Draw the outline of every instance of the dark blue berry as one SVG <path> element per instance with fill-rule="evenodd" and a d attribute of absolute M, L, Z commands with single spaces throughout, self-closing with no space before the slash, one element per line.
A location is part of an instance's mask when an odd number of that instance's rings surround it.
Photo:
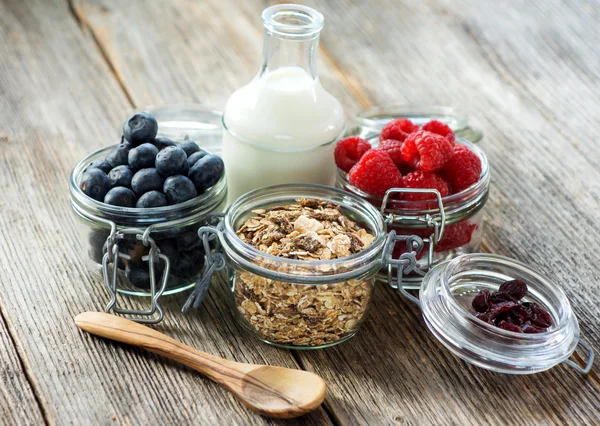
<path fill-rule="evenodd" d="M 162 207 L 167 205 L 167 200 L 165 196 L 162 192 L 155 190 L 144 193 L 137 201 L 136 207 L 141 208 L 147 208 Z"/>
<path fill-rule="evenodd" d="M 205 151 L 201 150 L 197 152 L 196 152 L 189 156 L 188 157 L 188 161 L 187 159 L 190 168 L 200 159 L 208 155 L 209 154 Z"/>
<path fill-rule="evenodd" d="M 128 165 L 128 156 L 131 146 L 129 143 L 121 143 L 113 148 L 109 154 L 107 155 L 106 160 L 113 168 L 120 165 Z"/>
<path fill-rule="evenodd" d="M 127 266 L 126 272 L 126 276 L 131 283 L 136 287 L 147 290 L 150 289 L 150 278 L 149 269 L 146 264 L 142 265 L 131 265 L 131 264 Z"/>
<path fill-rule="evenodd" d="M 134 174 L 132 179 L 131 186 L 134 192 L 139 196 L 147 192 L 155 190 L 161 191 L 164 183 L 164 177 L 161 176 L 155 168 L 146 168 L 148 169 L 143 169 Z"/>
<path fill-rule="evenodd" d="M 156 137 L 152 144 L 158 148 L 160 150 L 161 150 L 169 146 L 175 146 L 176 144 L 175 142 L 165 137 Z"/>
<path fill-rule="evenodd" d="M 118 186 L 111 189 L 106 195 L 104 199 L 104 203 L 116 206 L 127 207 L 133 207 L 136 205 L 137 197 L 131 189 L 122 186 Z"/>
<path fill-rule="evenodd" d="M 188 157 L 194 153 L 200 151 L 200 147 L 193 141 L 189 140 L 185 141 L 178 145 L 178 147 L 184 151 Z"/>
<path fill-rule="evenodd" d="M 103 201 L 106 194 L 110 189 L 110 182 L 108 176 L 102 170 L 95 168 L 84 171 L 80 185 L 81 190 L 90 197 L 98 201 Z"/>
<path fill-rule="evenodd" d="M 96 160 L 95 160 L 90 163 L 89 164 L 85 170 L 86 171 L 95 168 L 102 170 L 103 172 L 108 174 L 112 168 L 112 166 L 106 160 L 98 159 Z"/>
<path fill-rule="evenodd" d="M 155 163 L 155 158 L 159 151 L 157 147 L 150 143 L 144 143 L 130 150 L 128 157 L 128 161 L 131 168 L 138 169 L 149 168 L 154 167 Z"/>
<path fill-rule="evenodd" d="M 159 173 L 166 177 L 179 174 L 186 175 L 189 168 L 187 161 L 187 155 L 183 150 L 175 146 L 171 146 L 165 148 L 159 152 L 156 158 L 155 166 Z"/>
<path fill-rule="evenodd" d="M 197 250 L 203 251 L 203 244 L 196 231 L 188 232 L 181 235 L 177 236 L 176 240 L 177 242 L 177 248 L 182 251 L 186 251 L 194 249 L 199 249 Z"/>
<path fill-rule="evenodd" d="M 110 171 L 108 175 L 111 187 L 123 186 L 124 187 L 130 187 L 134 172 L 129 166 L 125 165 L 121 165 L 114 168 Z"/>
<path fill-rule="evenodd" d="M 198 193 L 201 193 L 214 185 L 220 180 L 224 173 L 224 163 L 220 157 L 213 155 L 206 155 L 194 164 L 189 171 L 188 175 L 196 187 Z"/>
<path fill-rule="evenodd" d="M 194 185 L 191 180 L 184 176 L 180 175 L 175 175 L 167 178 L 164 183 L 163 187 L 163 191 L 167 199 L 168 204 L 172 205 L 181 203 L 196 197 L 197 193 Z"/>
<path fill-rule="evenodd" d="M 193 251 L 180 252 L 172 265 L 172 274 L 178 277 L 190 279 L 194 279 L 201 271 L 204 265 L 204 254 L 198 251 L 192 250 Z"/>
<path fill-rule="evenodd" d="M 137 146 L 146 142 L 150 142 L 154 140 L 157 134 L 158 124 L 154 117 L 141 111 L 140 113 L 136 113 L 126 120 L 123 126 L 123 135 L 127 141 L 129 141 L 133 146 Z"/>

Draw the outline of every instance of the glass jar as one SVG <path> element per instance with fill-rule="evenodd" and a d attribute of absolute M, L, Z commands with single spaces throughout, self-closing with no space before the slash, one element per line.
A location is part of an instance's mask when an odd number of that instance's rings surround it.
<path fill-rule="evenodd" d="M 528 266 L 513 259 L 491 254 L 478 253 L 463 255 L 438 265 L 427 273 L 422 283 L 420 291 L 420 304 L 425 322 L 432 334 L 450 351 L 469 363 L 497 372 L 513 374 L 528 374 L 546 370 L 560 363 L 565 362 L 584 374 L 590 371 L 593 360 L 593 351 L 587 343 L 581 341 L 578 323 L 564 292 L 550 280 Z M 530 334 L 508 331 L 482 321 L 470 312 L 472 300 L 480 290 L 496 291 L 502 283 L 514 279 L 520 279 L 528 285 L 528 292 L 523 301 L 537 303 L 551 315 L 553 323 L 546 333 Z M 588 362 L 585 369 L 568 360 L 579 343 L 587 350 Z M 402 293 L 416 302 L 407 292 Z"/>
<path fill-rule="evenodd" d="M 390 197 L 379 198 L 368 194 L 349 183 L 347 173 L 338 168 L 337 173 L 336 186 L 367 200 L 379 209 L 384 216 L 389 230 L 394 230 L 399 235 L 419 235 L 427 244 L 420 254 L 419 265 L 424 270 L 436 264 L 462 254 L 476 252 L 480 249 L 483 233 L 483 208 L 488 198 L 490 177 L 487 159 L 482 150 L 467 140 L 456 138 L 456 143 L 464 144 L 479 157 L 482 167 L 480 180 L 468 188 L 458 193 L 441 198 L 442 208 L 436 201 L 413 201 L 392 199 L 394 193 L 410 192 L 408 189 L 394 189 L 389 191 Z M 405 278 L 404 283 L 407 288 L 417 288 L 422 277 L 419 273 Z M 394 258 L 397 258 L 408 249 L 399 244 L 394 251 Z M 382 272 L 381 277 L 386 283 L 389 276 Z M 371 142 L 374 147 L 378 144 L 378 139 L 372 139 Z M 439 227 L 439 236 L 435 238 L 436 228 Z"/>
<path fill-rule="evenodd" d="M 244 328 L 264 342 L 281 347 L 300 349 L 323 348 L 346 341 L 356 334 L 367 313 L 373 295 L 375 275 L 382 266 L 383 250 L 387 237 L 382 219 L 377 209 L 365 200 L 343 191 L 326 186 L 306 184 L 286 184 L 258 189 L 239 197 L 228 209 L 219 227 L 213 231 L 218 234 L 222 252 L 227 266 L 219 273 L 220 282 L 225 282 L 230 290 L 232 307 L 238 320 Z M 358 224 L 374 237 L 372 243 L 363 249 L 348 256 L 329 260 L 300 260 L 270 255 L 244 242 L 235 232 L 259 209 L 295 204 L 297 199 L 303 198 L 335 203 L 342 214 Z"/>
<path fill-rule="evenodd" d="M 108 146 L 87 156 L 76 165 L 70 175 L 70 193 L 71 205 L 78 218 L 78 230 L 84 245 L 83 255 L 88 266 L 102 280 L 112 298 L 106 310 L 135 316 L 138 322 L 155 323 L 162 320 L 163 314 L 157 299 L 163 294 L 174 294 L 193 287 L 202 272 L 204 260 L 204 249 L 197 235 L 198 228 L 210 221 L 214 214 L 224 209 L 227 190 L 225 177 L 204 193 L 193 199 L 177 205 L 154 208 L 129 208 L 110 205 L 95 200 L 84 194 L 80 187 L 82 176 L 88 165 L 96 159 L 104 159 L 114 146 Z M 142 311 L 122 309 L 117 306 L 117 292 L 134 296 L 151 296 L 152 309 Z M 159 318 L 153 317 L 156 312 Z"/>
<path fill-rule="evenodd" d="M 356 118 L 359 126 L 354 133 L 358 134 L 365 139 L 369 139 L 380 134 L 384 126 L 389 122 L 398 118 L 406 118 L 411 120 L 415 124 L 420 126 L 433 119 L 443 122 L 449 126 L 456 135 L 473 143 L 479 142 L 483 136 L 481 131 L 471 125 L 466 114 L 450 106 L 408 104 L 406 105 L 389 105 L 375 106 L 359 113 Z"/>

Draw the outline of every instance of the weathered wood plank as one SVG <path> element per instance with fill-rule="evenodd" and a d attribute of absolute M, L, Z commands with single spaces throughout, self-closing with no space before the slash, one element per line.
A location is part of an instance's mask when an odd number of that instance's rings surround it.
<path fill-rule="evenodd" d="M 37 425 L 44 424 L 44 416 L 37 401 L 33 390 L 27 379 L 12 338 L 3 319 L 0 318 L 0 422 L 5 424 L 20 425 Z"/>
<path fill-rule="evenodd" d="M 250 413 L 218 386 L 186 369 L 153 356 L 84 334 L 73 325 L 72 317 L 81 311 L 101 309 L 107 300 L 101 286 L 83 266 L 81 255 L 84 250 L 68 200 L 68 174 L 73 165 L 88 152 L 118 140 L 120 125 L 132 107 L 91 38 L 83 33 L 65 2 L 38 1 L 24 2 L 0 2 L 0 134 L 6 135 L 0 150 L 0 180 L 4 188 L 0 204 L 0 268 L 2 279 L 0 294 L 3 312 L 11 321 L 11 330 L 23 357 L 25 366 L 50 424 L 270 424 L 275 422 Z M 243 334 L 232 321 L 223 315 L 223 294 L 213 291 L 201 312 L 185 317 L 178 312 L 184 296 L 170 298 L 164 305 L 171 315 L 159 329 L 195 347 L 232 359 L 293 367 L 297 365 L 289 352 L 264 347 Z M 299 420 L 297 424 L 329 424 L 328 415 L 321 409 Z M 15 400 L 9 400 L 8 410 L 20 412 Z M 35 421 L 35 408 L 26 410 Z"/>
<path fill-rule="evenodd" d="M 582 126 L 576 130 L 587 136 L 585 141 L 563 138 L 578 119 L 556 122 L 527 95 L 506 70 L 491 64 L 489 58 L 497 55 L 491 42 L 482 47 L 471 35 L 476 31 L 494 32 L 493 36 L 512 40 L 511 47 L 529 56 L 529 50 L 519 47 L 539 43 L 541 35 L 532 35 L 513 18 L 524 13 L 526 22 L 538 22 L 533 11 L 550 7 L 567 14 L 572 12 L 563 4 L 538 2 L 529 9 L 513 12 L 504 6 L 503 24 L 485 25 L 496 12 L 477 2 L 463 2 L 458 15 L 453 4 L 417 1 L 352 3 L 340 1 L 315 3 L 326 15 L 327 24 L 322 40 L 326 59 L 321 67 L 325 86 L 343 100 L 348 113 L 374 103 L 438 103 L 460 106 L 479 120 L 485 135 L 483 147 L 491 158 L 495 186 L 487 210 L 488 231 L 485 242 L 496 252 L 517 257 L 536 265 L 562 280 L 579 316 L 585 333 L 598 350 L 598 295 L 593 291 L 599 276 L 590 263 L 598 246 L 591 231 L 598 205 L 598 171 L 593 168 L 599 157 L 592 149 L 598 130 Z M 297 354 L 304 366 L 321 373 L 331 385 L 327 405 L 339 421 L 351 423 L 441 423 L 450 424 L 513 423 L 587 423 L 594 420 L 599 385 L 562 367 L 530 377 L 499 376 L 466 365 L 447 353 L 426 331 L 418 314 L 390 289 L 380 288 L 366 328 L 352 342 L 330 350 Z M 125 8 L 117 8 L 117 1 L 89 1 L 80 3 L 92 32 L 118 34 L 111 37 L 111 59 L 122 72 L 126 87 L 133 99 L 154 100 L 143 98 L 149 89 L 136 83 L 136 69 L 150 69 L 154 57 L 163 55 L 137 54 L 131 47 L 136 37 L 151 41 L 151 45 L 176 46 L 189 68 L 203 66 L 197 48 L 204 43 L 190 37 L 205 36 L 201 25 L 183 36 L 172 28 L 166 34 L 142 28 L 141 22 L 154 22 L 175 12 L 149 9 L 138 13 L 134 3 Z M 215 61 L 239 65 L 232 73 L 232 88 L 244 83 L 254 71 L 260 50 L 260 10 L 270 2 L 238 2 L 239 11 L 228 2 L 198 4 L 181 1 L 172 6 L 201 21 L 198 16 L 207 12 L 230 32 L 209 41 L 221 43 Z M 198 78 L 175 66 L 152 71 L 165 80 L 193 86 Z M 579 255 L 570 263 L 563 262 L 557 249 L 570 244 Z M 122 28 L 129 21 L 139 22 L 142 34 Z M 586 98 L 585 105 L 593 105 L 593 95 L 586 94 L 583 83 L 578 93 Z M 594 18 L 586 18 L 580 33 L 588 34 Z M 539 84 L 540 93 L 553 87 L 552 78 Z M 215 88 L 215 100 L 227 97 L 223 86 Z M 583 142 L 591 154 L 572 149 Z M 239 14 L 245 14 L 250 22 L 240 23 Z M 241 37 L 246 55 L 239 57 Z M 111 20 L 96 10 L 110 11 Z M 569 65 L 554 72 L 569 72 Z M 142 63 L 128 61 L 132 55 Z M 537 61 L 546 61 L 543 51 Z M 563 74 L 550 74 L 554 80 Z M 571 232 L 578 240 L 570 241 Z M 239 69 L 249 70 L 245 76 Z"/>

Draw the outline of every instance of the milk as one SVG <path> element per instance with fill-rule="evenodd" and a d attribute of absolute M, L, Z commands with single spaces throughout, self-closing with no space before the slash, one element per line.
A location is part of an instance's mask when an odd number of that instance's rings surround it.
<path fill-rule="evenodd" d="M 225 110 L 225 124 L 227 128 L 223 141 L 223 157 L 227 177 L 229 198 L 230 202 L 247 191 L 269 185 L 285 183 L 313 183 L 333 185 L 335 168 L 333 157 L 334 142 L 340 135 L 344 127 L 343 111 L 339 102 L 323 88 L 318 78 L 314 79 L 301 67 L 282 67 L 261 78 L 256 78 L 247 85 L 239 89 L 230 97 Z"/>

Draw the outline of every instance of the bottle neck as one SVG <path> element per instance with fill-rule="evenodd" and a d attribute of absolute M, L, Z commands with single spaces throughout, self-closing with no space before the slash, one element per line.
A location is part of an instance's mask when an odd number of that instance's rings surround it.
<path fill-rule="evenodd" d="M 317 63 L 319 39 L 319 32 L 310 38 L 300 39 L 291 39 L 279 36 L 266 29 L 263 48 L 263 58 L 259 76 L 261 77 L 276 70 L 287 67 L 295 67 L 303 69 L 314 81 L 318 76 L 317 67 Z"/>

